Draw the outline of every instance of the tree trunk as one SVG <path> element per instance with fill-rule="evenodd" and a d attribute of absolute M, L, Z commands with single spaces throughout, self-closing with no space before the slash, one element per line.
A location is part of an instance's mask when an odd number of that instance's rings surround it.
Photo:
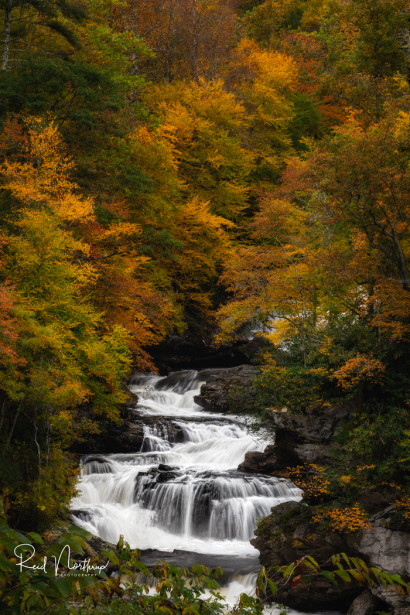
<path fill-rule="evenodd" d="M 198 47 L 199 43 L 198 38 L 197 8 L 196 3 L 197 0 L 193 0 L 192 5 L 192 45 L 191 66 L 192 78 L 194 82 L 198 83 Z"/>
<path fill-rule="evenodd" d="M 402 49 L 404 50 L 406 57 L 406 63 L 407 73 L 406 78 L 409 85 L 410 85 L 410 40 L 409 27 L 406 25 L 401 28 L 401 33 Z"/>
<path fill-rule="evenodd" d="M 7 70 L 8 66 L 9 56 L 9 51 L 11 35 L 11 23 L 12 7 L 11 2 L 6 0 L 5 6 L 4 29 L 3 34 L 2 51 L 1 70 Z"/>

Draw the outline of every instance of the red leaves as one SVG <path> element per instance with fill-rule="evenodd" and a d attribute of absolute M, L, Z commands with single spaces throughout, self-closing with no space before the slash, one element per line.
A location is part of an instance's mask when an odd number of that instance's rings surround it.
<path fill-rule="evenodd" d="M 299 575 L 293 578 L 290 582 L 290 586 L 293 587 L 293 588 L 298 586 L 301 581 L 301 574 L 299 574 Z"/>

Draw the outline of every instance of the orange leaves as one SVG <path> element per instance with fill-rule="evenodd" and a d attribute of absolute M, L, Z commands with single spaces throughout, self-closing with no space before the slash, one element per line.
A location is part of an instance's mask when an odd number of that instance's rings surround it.
<path fill-rule="evenodd" d="M 90 244 L 75 238 L 70 227 L 73 221 L 93 220 L 93 203 L 91 199 L 83 199 L 68 175 L 74 165 L 67 160 L 63 143 L 54 124 L 42 124 L 39 120 L 31 119 L 26 150 L 26 162 L 4 162 L 1 171 L 5 180 L 4 184 L 23 205 L 12 221 L 17 232 L 10 231 L 1 267 L 3 277 L 10 279 L 15 287 L 15 297 L 8 311 L 12 311 L 14 321 L 5 314 L 4 331 L 8 320 L 15 323 L 15 332 L 9 342 L 14 342 L 19 370 L 9 361 L 1 375 L 0 386 L 12 400 L 20 403 L 30 413 L 34 407 L 37 417 L 55 426 L 55 436 L 69 442 L 76 436 L 76 430 L 62 412 L 68 412 L 72 418 L 76 408 L 87 401 L 108 415 L 116 417 L 116 403 L 123 400 L 121 383 L 129 366 L 128 334 L 121 328 L 103 333 L 102 320 L 85 295 L 94 287 L 99 274 L 91 261 Z M 107 233 L 111 241 L 139 233 L 139 228 L 132 224 L 112 224 Z M 0 292 L 0 313 L 2 298 L 6 312 L 7 295 Z"/>
<path fill-rule="evenodd" d="M 351 507 L 332 509 L 321 511 L 317 513 L 313 516 L 313 521 L 317 523 L 321 523 L 324 521 L 330 521 L 329 526 L 331 530 L 343 533 L 351 533 L 365 529 L 370 529 L 371 525 L 368 520 L 365 512 L 360 508 L 359 504 L 356 504 Z"/>
<path fill-rule="evenodd" d="M 282 169 L 284 157 L 291 151 L 291 143 L 288 131 L 289 125 L 293 115 L 293 108 L 290 98 L 295 89 L 297 78 L 297 67 L 291 58 L 281 53 L 276 53 L 259 48 L 257 44 L 247 39 L 243 39 L 235 50 L 235 54 L 231 62 L 227 82 L 236 94 L 239 100 L 243 100 L 247 110 L 247 117 L 251 127 L 249 137 L 247 141 L 248 149 L 260 158 L 259 163 L 265 170 L 262 176 L 261 186 L 265 185 L 266 180 L 270 180 L 269 173 L 277 173 Z"/>
<path fill-rule="evenodd" d="M 406 520 L 410 520 L 410 496 L 407 495 L 395 501 L 395 503 L 394 503 L 396 507 Z"/>
<path fill-rule="evenodd" d="M 356 357 L 349 360 L 340 368 L 333 373 L 334 378 L 338 381 L 338 385 L 345 391 L 353 389 L 360 383 L 365 381 L 373 383 L 382 382 L 386 368 L 380 360 L 372 358 L 362 354 L 357 353 Z"/>
<path fill-rule="evenodd" d="M 329 495 L 330 491 L 329 490 L 330 482 L 323 474 L 323 468 L 315 464 L 306 464 L 303 466 L 299 466 L 287 469 L 290 478 L 299 488 L 303 490 L 303 497 L 308 500 L 320 500 L 324 497 Z"/>
<path fill-rule="evenodd" d="M 41 119 L 29 118 L 28 140 L 26 151 L 27 162 L 10 162 L 6 160 L 0 167 L 0 173 L 4 179 L 4 185 L 11 191 L 13 195 L 23 203 L 27 209 L 48 209 L 60 219 L 72 222 L 82 220 L 93 217 L 93 199 L 80 197 L 77 192 L 78 188 L 68 175 L 73 166 L 73 162 L 68 161 L 64 145 L 52 118 L 45 123 Z"/>
<path fill-rule="evenodd" d="M 10 362 L 14 363 L 17 362 L 17 354 L 15 349 L 15 345 L 18 338 L 18 323 L 16 318 L 11 314 L 16 298 L 14 292 L 14 288 L 5 281 L 0 287 L 0 363 L 4 364 Z"/>
<path fill-rule="evenodd" d="M 259 101 L 263 105 L 273 109 L 276 102 L 283 106 L 283 99 L 279 100 L 279 94 L 288 93 L 294 90 L 298 74 L 296 65 L 291 58 L 283 54 L 262 49 L 254 42 L 246 38 L 241 40 L 236 50 L 235 57 L 232 61 L 232 65 L 236 67 L 240 75 L 245 78 L 244 83 L 245 90 L 252 100 Z M 256 86 L 256 91 L 252 91 Z"/>
<path fill-rule="evenodd" d="M 155 60 L 151 60 L 148 65 L 149 75 L 154 74 L 155 81 L 168 82 L 185 79 L 196 79 L 204 77 L 211 80 L 218 77 L 230 52 L 230 45 L 235 32 L 237 17 L 234 11 L 235 1 L 231 0 L 141 0 L 136 8 L 131 2 L 121 12 L 121 22 L 123 22 L 125 12 L 128 28 L 141 36 L 147 44 L 156 54 Z"/>

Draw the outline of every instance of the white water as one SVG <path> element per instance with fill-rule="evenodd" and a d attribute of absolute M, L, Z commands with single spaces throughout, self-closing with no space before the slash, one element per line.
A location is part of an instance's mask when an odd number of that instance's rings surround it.
<path fill-rule="evenodd" d="M 199 372 L 188 371 L 162 378 L 151 376 L 139 376 L 130 387 L 139 397 L 138 411 L 144 416 L 168 417 L 154 426 L 144 425 L 144 441 L 141 450 L 131 454 L 95 455 L 86 457 L 83 461 L 80 495 L 72 502 L 75 522 L 108 542 L 116 543 L 121 533 L 134 549 L 182 550 L 205 554 L 254 558 L 259 554 L 250 543 L 258 519 L 269 514 L 272 507 L 285 501 L 301 499 L 300 490 L 287 480 L 266 476 L 245 474 L 236 470 L 248 451 L 262 451 L 267 443 L 256 441 L 234 417 L 206 413 L 192 400 L 210 371 Z M 227 603 L 234 603 L 238 594 L 254 587 L 255 574 L 240 575 L 238 571 L 225 591 Z M 182 431 L 184 442 L 175 443 L 168 435 L 167 423 L 170 419 Z"/>

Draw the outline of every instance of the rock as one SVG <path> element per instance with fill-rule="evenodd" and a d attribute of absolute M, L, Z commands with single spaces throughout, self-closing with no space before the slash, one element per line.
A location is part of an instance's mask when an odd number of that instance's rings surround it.
<path fill-rule="evenodd" d="M 252 411 L 255 399 L 256 392 L 252 387 L 252 379 L 257 375 L 257 368 L 247 365 L 227 369 L 210 376 L 206 383 L 201 386 L 200 395 L 194 397 L 194 401 L 203 408 L 208 411 L 225 412 L 232 408 L 234 405 L 239 404 L 245 410 Z"/>
<path fill-rule="evenodd" d="M 410 534 L 400 531 L 396 531 L 386 527 L 388 523 L 390 514 L 394 506 L 390 506 L 381 513 L 375 515 L 371 518 L 372 526 L 370 530 L 363 530 L 358 544 L 358 548 L 361 554 L 366 556 L 372 566 L 383 569 L 390 574 L 396 574 L 410 576 Z"/>
<path fill-rule="evenodd" d="M 275 448 L 273 444 L 266 447 L 264 452 L 250 451 L 245 454 L 245 460 L 238 466 L 238 470 L 244 472 L 270 474 L 277 468 L 276 463 Z"/>
<path fill-rule="evenodd" d="M 331 440 L 338 434 L 342 425 L 356 409 L 354 403 L 322 408 L 309 408 L 303 414 L 293 415 L 279 411 L 269 410 L 268 415 L 273 423 L 276 434 L 275 439 L 276 443 L 275 448 L 278 468 L 284 468 L 305 463 L 325 463 L 331 461 L 332 457 L 340 447 Z"/>
<path fill-rule="evenodd" d="M 311 522 L 311 508 L 301 503 L 293 502 L 287 502 L 272 508 L 272 514 L 261 521 L 255 533 L 256 537 L 251 540 L 251 544 L 260 551 L 260 563 L 267 568 L 287 565 L 306 555 L 310 555 L 320 564 L 325 564 L 335 553 L 346 552 L 357 556 L 357 552 L 351 550 L 345 539 L 335 532 L 329 532 L 325 534 L 318 534 L 316 525 Z M 313 578 L 310 584 L 301 583 L 295 587 L 285 586 L 285 580 L 280 578 L 274 580 L 282 590 L 280 594 L 280 602 L 300 611 L 333 609 L 339 611 L 348 608 L 354 599 L 362 592 L 363 588 L 354 583 L 342 584 L 337 588 L 328 580 L 322 576 Z"/>
<path fill-rule="evenodd" d="M 394 490 L 390 489 L 382 493 L 377 491 L 364 490 L 357 499 L 358 503 L 363 504 L 368 511 L 373 512 L 384 510 L 383 509 L 396 499 L 400 497 L 400 493 L 398 490 Z"/>
<path fill-rule="evenodd" d="M 161 375 L 166 375 L 170 372 L 188 369 L 221 368 L 228 368 L 250 363 L 251 359 L 269 342 L 259 337 L 250 341 L 246 339 L 241 339 L 231 343 L 217 346 L 201 340 L 192 339 L 173 335 L 165 338 L 157 345 L 145 349 L 152 358 Z"/>
<path fill-rule="evenodd" d="M 365 590 L 362 594 L 355 599 L 349 609 L 347 615 L 373 615 L 377 611 L 381 611 L 386 610 L 386 604 L 381 600 L 372 594 L 369 590 Z"/>
<path fill-rule="evenodd" d="M 87 541 L 87 543 L 95 553 L 99 554 L 105 550 L 111 550 L 115 553 L 119 553 L 117 551 L 116 545 L 110 543 L 103 540 L 97 536 L 92 536 L 90 540 Z"/>
<path fill-rule="evenodd" d="M 375 586 L 371 588 L 372 594 L 386 605 L 382 610 L 392 612 L 396 615 L 401 615 L 407 611 L 407 614 L 410 615 L 410 603 L 409 596 L 405 594 L 401 594 L 393 590 L 388 585 L 386 590 L 381 586 Z"/>
<path fill-rule="evenodd" d="M 160 471 L 171 471 L 178 470 L 178 467 L 174 466 L 170 466 L 165 464 L 160 463 L 157 469 Z"/>
<path fill-rule="evenodd" d="M 307 555 L 311 556 L 321 565 L 326 564 L 334 554 L 345 552 L 349 557 L 361 557 L 368 565 L 382 569 L 390 574 L 399 574 L 406 580 L 410 575 L 410 534 L 385 527 L 394 511 L 393 505 L 371 518 L 373 526 L 371 530 L 364 530 L 358 535 L 345 535 L 319 528 L 312 520 L 314 508 L 301 503 L 287 502 L 272 508 L 272 514 L 260 521 L 251 544 L 260 551 L 260 563 L 268 569 L 275 566 L 285 566 Z M 340 611 L 351 606 L 348 615 L 371 615 L 379 611 L 394 611 L 394 615 L 410 615 L 410 596 L 393 591 L 391 587 L 374 586 L 364 593 L 363 588 L 354 582 L 346 584 L 339 583 L 338 589 L 322 577 L 313 577 L 312 584 L 301 583 L 295 587 L 282 587 L 283 581 L 279 580 L 278 586 L 283 589 L 279 600 L 292 608 L 306 611 L 306 605 L 312 610 L 334 609 Z"/>
<path fill-rule="evenodd" d="M 325 535 L 317 534 L 317 527 L 311 523 L 311 508 L 303 503 L 290 501 L 279 505 L 272 508 L 272 514 L 264 519 L 255 532 L 256 538 L 251 540 L 251 544 L 260 551 L 260 561 L 262 565 L 267 566 L 288 564 L 306 554 L 310 555 L 316 559 L 319 563 L 327 561 L 334 554 L 349 549 L 345 540 L 336 532 L 330 532 Z"/>
<path fill-rule="evenodd" d="M 119 425 L 106 421 L 101 427 L 101 432 L 97 434 L 89 434 L 87 438 L 80 442 L 77 442 L 71 446 L 70 452 L 81 454 L 133 453 L 137 452 L 150 450 L 149 446 L 149 442 L 144 431 L 144 426 L 154 428 L 158 431 L 162 428 L 171 442 L 184 442 L 184 434 L 182 428 L 176 423 L 164 417 L 157 417 L 141 416 L 130 408 L 127 417 Z"/>

